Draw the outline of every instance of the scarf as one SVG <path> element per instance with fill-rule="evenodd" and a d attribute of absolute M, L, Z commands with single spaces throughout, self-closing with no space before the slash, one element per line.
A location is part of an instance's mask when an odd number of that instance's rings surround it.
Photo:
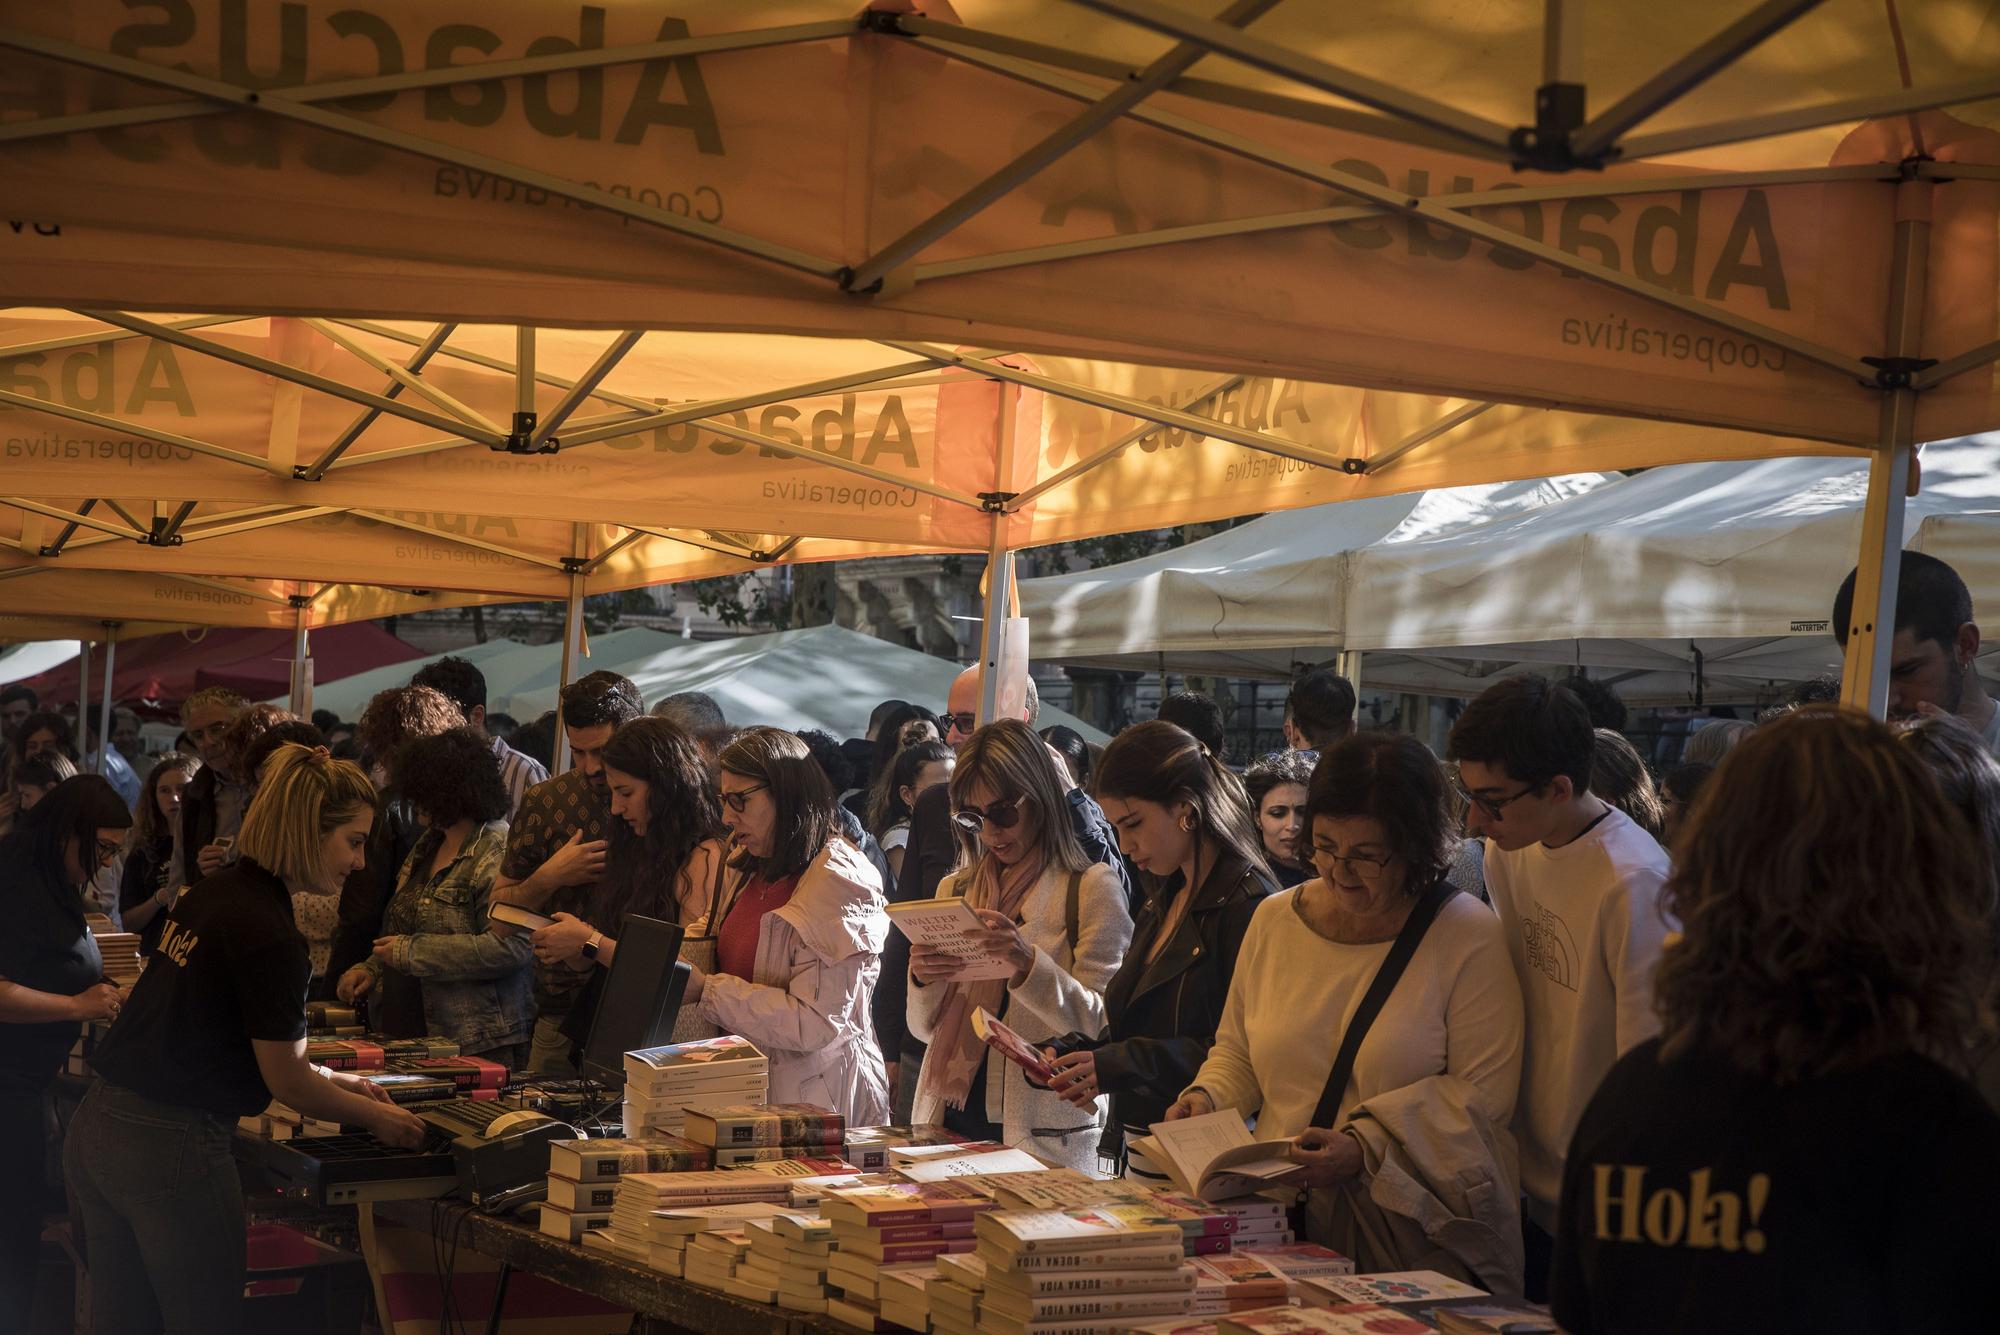
<path fill-rule="evenodd" d="M 987 1048 L 974 1031 L 971 1020 L 974 1007 L 982 1007 L 997 1018 L 1004 1006 L 1009 981 L 1003 978 L 939 984 L 943 990 L 929 1057 L 924 1066 L 919 1096 L 938 1095 L 952 1109 L 963 1109 L 976 1073 L 986 1056 Z M 1027 893 L 1039 882 L 1046 860 L 1039 849 L 1010 868 L 989 855 L 981 856 L 965 899 L 972 909 L 993 909 L 1016 921 Z"/>

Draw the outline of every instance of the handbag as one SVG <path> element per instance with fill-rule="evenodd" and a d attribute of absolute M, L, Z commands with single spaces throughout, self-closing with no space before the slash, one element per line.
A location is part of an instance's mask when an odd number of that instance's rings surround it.
<path fill-rule="evenodd" d="M 739 880 L 726 908 L 722 904 L 723 884 L 729 870 L 727 856 L 718 856 L 707 913 L 697 925 L 702 934 L 685 936 L 680 951 L 680 959 L 706 975 L 714 974 L 718 961 L 718 936 L 721 925 L 747 880 L 747 876 Z M 676 1043 L 700 1041 L 720 1036 L 721 1030 L 702 1016 L 698 1006 L 683 1005 L 677 1014 L 671 1040 Z"/>

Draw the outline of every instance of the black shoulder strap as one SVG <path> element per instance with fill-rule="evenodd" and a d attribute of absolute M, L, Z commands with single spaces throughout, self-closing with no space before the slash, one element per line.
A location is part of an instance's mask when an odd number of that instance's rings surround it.
<path fill-rule="evenodd" d="M 1458 891 L 1442 878 L 1416 903 L 1379 968 L 1345 1032 L 1311 1125 L 1334 1129 L 1342 1096 L 1349 1082 L 1360 1045 L 1390 995 L 1443 904 Z"/>

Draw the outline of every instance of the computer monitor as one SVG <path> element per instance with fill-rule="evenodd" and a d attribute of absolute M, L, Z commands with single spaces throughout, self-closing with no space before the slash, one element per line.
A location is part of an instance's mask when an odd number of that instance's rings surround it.
<path fill-rule="evenodd" d="M 668 1044 L 692 968 L 678 959 L 685 930 L 679 925 L 634 914 L 627 917 L 617 938 L 616 953 L 592 1022 L 581 1062 L 582 1075 L 615 1088 L 624 1084 L 623 1055 L 628 1051 Z"/>

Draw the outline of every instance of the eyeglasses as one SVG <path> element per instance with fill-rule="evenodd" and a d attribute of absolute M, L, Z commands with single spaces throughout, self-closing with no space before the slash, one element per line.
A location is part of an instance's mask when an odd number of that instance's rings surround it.
<path fill-rule="evenodd" d="M 99 866 L 107 865 L 117 857 L 122 850 L 122 843 L 115 841 L 96 840 L 95 845 L 95 855 Z"/>
<path fill-rule="evenodd" d="M 998 829 L 1010 829 L 1016 826 L 1021 818 L 1020 806 L 1023 799 L 1016 797 L 993 802 L 984 809 L 972 806 L 963 806 L 953 811 L 952 819 L 959 828 L 970 834 L 977 835 L 981 833 L 985 824 L 989 823 Z"/>
<path fill-rule="evenodd" d="M 940 723 L 944 725 L 947 731 L 955 730 L 962 734 L 969 735 L 976 730 L 977 714 L 970 712 L 961 713 L 946 713 L 939 716 Z"/>
<path fill-rule="evenodd" d="M 719 795 L 720 801 L 732 812 L 741 814 L 746 810 L 749 797 L 760 791 L 766 791 L 770 785 L 761 783 L 750 787 L 734 791 L 721 791 Z"/>
<path fill-rule="evenodd" d="M 1363 881 L 1373 881 L 1380 878 L 1386 868 L 1394 859 L 1394 855 L 1373 856 L 1357 854 L 1343 855 L 1315 844 L 1312 849 L 1313 857 L 1320 862 L 1337 865 L 1349 874 Z"/>
<path fill-rule="evenodd" d="M 1508 797 L 1496 799 L 1485 797 L 1472 792 L 1458 773 L 1454 772 L 1452 776 L 1453 785 L 1461 797 L 1482 810 L 1493 820 L 1504 819 L 1504 809 L 1509 805 L 1543 790 L 1547 784 L 1534 785 Z"/>

